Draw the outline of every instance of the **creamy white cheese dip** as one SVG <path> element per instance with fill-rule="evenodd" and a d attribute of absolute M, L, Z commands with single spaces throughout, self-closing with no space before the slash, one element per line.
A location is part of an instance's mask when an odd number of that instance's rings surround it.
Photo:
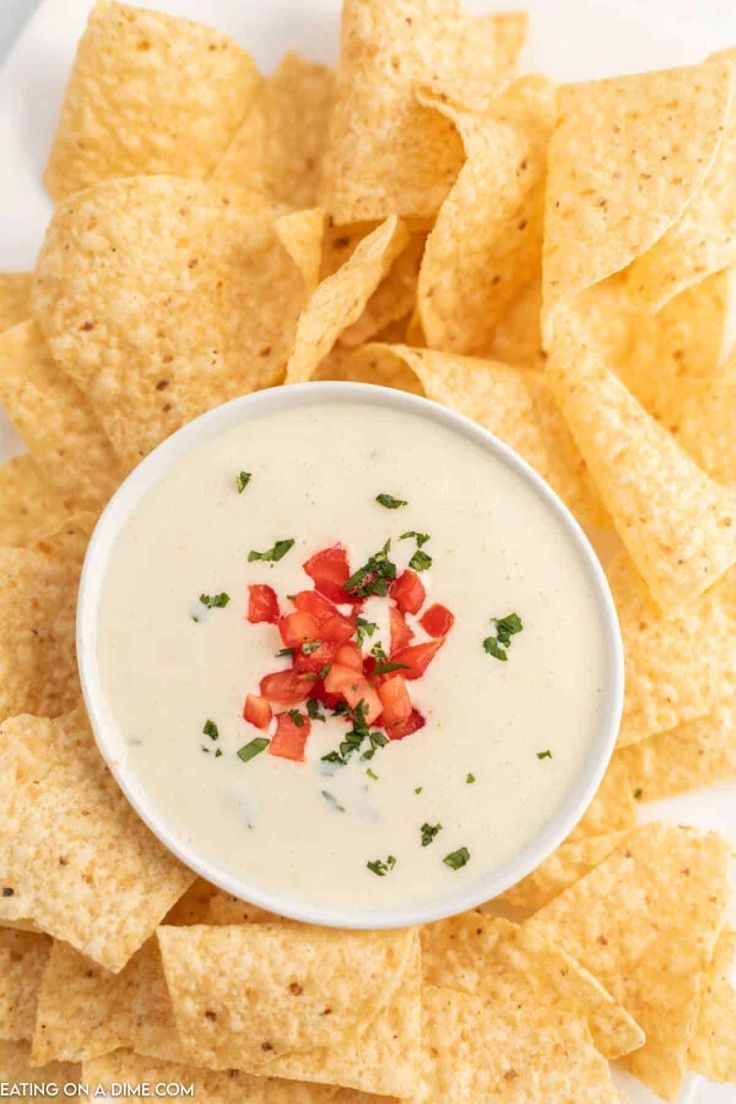
<path fill-rule="evenodd" d="M 347 403 L 310 405 L 259 416 L 207 442 L 180 460 L 143 499 L 111 552 L 99 609 L 98 658 L 103 695 L 119 739 L 119 755 L 175 839 L 197 851 L 217 871 L 289 900 L 345 909 L 368 909 L 427 901 L 477 879 L 520 852 L 558 811 L 578 779 L 600 723 L 606 666 L 603 618 L 580 551 L 541 497 L 521 477 L 479 445 L 419 416 L 381 406 Z M 286 596 L 313 587 L 301 565 L 315 553 L 339 541 L 347 548 L 353 572 L 391 538 L 391 556 L 400 574 L 415 550 L 415 541 L 397 539 L 410 529 L 426 533 L 433 566 L 420 574 L 429 604 L 440 603 L 454 613 L 455 623 L 423 677 L 406 685 L 427 722 L 422 729 L 378 749 L 369 762 L 354 754 L 344 766 L 322 760 L 345 736 L 344 718 L 312 723 L 304 763 L 262 753 L 243 763 L 236 751 L 263 733 L 242 719 L 243 701 L 268 673 L 289 667 L 289 658 L 274 658 L 283 645 L 276 625 L 247 621 L 248 585 L 266 582 L 277 592 L 283 613 L 293 610 Z M 492 619 L 515 612 L 523 623 L 503 663 L 484 650 L 483 640 L 495 631 Z M 371 596 L 360 615 L 379 625 L 364 650 L 381 641 L 388 652 L 388 599 Z M 248 562 L 248 551 L 268 549 L 284 538 L 296 542 L 279 563 Z M 225 607 L 205 609 L 198 596 L 224 593 L 231 599 Z M 409 503 L 389 510 L 374 500 L 381 492 Z M 470 859 L 457 869 L 443 859 L 465 847 Z M 442 828 L 422 847 L 421 828 L 425 824 Z M 383 877 L 366 864 L 395 858 Z M 235 484 L 239 471 L 252 473 L 242 494 Z M 207 719 L 218 726 L 216 742 L 202 732 Z M 428 639 L 410 615 L 416 642 Z"/>

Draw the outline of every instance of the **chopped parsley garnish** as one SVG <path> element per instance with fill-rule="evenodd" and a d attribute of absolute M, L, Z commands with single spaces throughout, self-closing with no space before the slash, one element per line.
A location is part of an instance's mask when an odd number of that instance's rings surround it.
<path fill-rule="evenodd" d="M 303 655 L 307 656 L 313 653 L 321 647 L 321 641 L 317 640 L 309 642 L 306 641 L 302 643 L 300 649 Z"/>
<path fill-rule="evenodd" d="M 324 714 L 320 713 L 320 702 L 316 699 L 313 698 L 308 700 L 306 706 L 308 715 L 311 720 L 315 720 L 325 722 L 326 718 Z"/>
<path fill-rule="evenodd" d="M 321 794 L 333 811 L 345 812 L 345 808 L 341 805 L 333 794 L 326 790 L 322 790 Z"/>
<path fill-rule="evenodd" d="M 371 655 L 378 660 L 386 660 L 387 658 L 385 651 L 383 647 L 382 642 L 378 641 L 371 649 Z"/>
<path fill-rule="evenodd" d="M 375 860 L 366 864 L 368 869 L 378 876 L 382 877 L 395 867 L 397 861 L 395 857 L 390 854 L 385 861 L 380 860 Z"/>
<path fill-rule="evenodd" d="M 431 539 L 429 534 L 416 531 L 408 531 L 400 535 L 399 540 L 410 539 L 416 539 L 417 547 L 420 548 Z"/>
<path fill-rule="evenodd" d="M 320 669 L 319 674 L 319 678 L 324 680 L 327 676 L 330 670 L 331 665 L 329 663 L 325 663 Z"/>
<path fill-rule="evenodd" d="M 214 595 L 201 594 L 199 598 L 200 603 L 210 609 L 217 608 L 223 608 L 227 606 L 230 601 L 230 596 L 224 592 Z"/>
<path fill-rule="evenodd" d="M 488 654 L 501 661 L 505 662 L 508 658 L 507 650 L 510 646 L 512 636 L 520 633 L 523 629 L 523 624 L 518 614 L 512 613 L 500 618 L 491 618 L 496 628 L 496 633 L 485 638 L 483 642 L 483 648 Z"/>
<path fill-rule="evenodd" d="M 357 632 L 356 630 L 356 640 L 359 647 L 361 648 L 366 638 L 372 637 L 378 627 L 376 623 L 372 622 L 360 617 L 356 619 Z"/>
<path fill-rule="evenodd" d="M 375 774 L 371 768 L 366 768 L 366 775 L 373 780 L 379 780 L 379 776 Z"/>
<path fill-rule="evenodd" d="M 293 708 L 288 711 L 289 716 L 294 724 L 297 728 L 303 727 L 305 723 L 304 719 L 298 709 Z"/>
<path fill-rule="evenodd" d="M 377 675 L 390 673 L 397 670 L 408 669 L 408 665 L 406 664 L 391 662 L 380 662 L 376 664 L 373 673 Z"/>
<path fill-rule="evenodd" d="M 409 567 L 417 572 L 422 572 L 428 569 L 432 566 L 432 557 L 420 549 L 418 547 L 409 562 Z"/>
<path fill-rule="evenodd" d="M 285 647 L 276 652 L 276 657 L 291 657 L 295 654 L 296 648 L 294 647 Z"/>
<path fill-rule="evenodd" d="M 270 741 L 264 737 L 256 737 L 237 751 L 237 755 L 243 762 L 247 762 L 265 750 Z"/>
<path fill-rule="evenodd" d="M 541 760 L 547 758 L 552 759 L 552 753 L 550 749 L 546 749 L 545 751 L 539 752 L 536 753 L 537 758 Z"/>
<path fill-rule="evenodd" d="M 417 795 L 421 794 L 423 787 L 419 786 L 414 789 L 414 793 Z"/>
<path fill-rule="evenodd" d="M 207 754 L 211 753 L 210 752 L 210 748 L 204 745 L 199 746 L 203 752 Z"/>
<path fill-rule="evenodd" d="M 236 485 L 238 493 L 242 494 L 252 478 L 252 474 L 250 472 L 240 471 L 236 478 Z"/>
<path fill-rule="evenodd" d="M 376 496 L 375 501 L 381 505 L 388 509 L 396 509 L 408 505 L 408 501 L 404 500 L 398 499 L 391 495 L 386 493 L 381 493 Z"/>
<path fill-rule="evenodd" d="M 277 541 L 272 548 L 264 552 L 260 552 L 251 550 L 248 555 L 248 562 L 261 561 L 273 563 L 279 561 L 288 553 L 295 543 L 295 539 L 283 539 Z"/>
<path fill-rule="evenodd" d="M 438 834 L 442 829 L 442 825 L 439 823 L 435 825 L 424 823 L 421 827 L 421 843 L 422 847 L 425 847 L 432 843 Z"/>
<path fill-rule="evenodd" d="M 389 583 L 396 578 L 397 571 L 396 566 L 389 558 L 389 554 L 391 543 L 390 538 L 380 551 L 371 556 L 362 567 L 357 570 L 344 584 L 343 589 L 348 592 L 358 597 L 366 597 L 370 595 L 385 597 L 388 592 Z"/>
<path fill-rule="evenodd" d="M 476 778 L 473 774 L 469 772 L 466 776 L 466 784 L 471 784 L 475 783 L 476 779 Z"/>
<path fill-rule="evenodd" d="M 218 747 L 215 751 L 215 758 L 220 758 L 223 754 L 222 750 Z"/>
<path fill-rule="evenodd" d="M 462 868 L 467 864 L 470 858 L 470 854 L 467 847 L 462 847 L 457 850 L 448 854 L 443 858 L 443 862 L 452 869 L 455 870 Z"/>
<path fill-rule="evenodd" d="M 219 732 L 218 727 L 212 720 L 208 719 L 205 723 L 202 732 L 215 742 L 219 739 Z"/>
<path fill-rule="evenodd" d="M 371 759 L 379 747 L 385 746 L 388 742 L 387 737 L 378 730 L 371 730 L 364 719 L 368 708 L 362 700 L 353 711 L 342 702 L 333 712 L 337 714 L 347 713 L 353 721 L 353 727 L 345 735 L 339 746 L 339 750 L 335 750 L 322 757 L 322 761 L 345 765 L 352 754 L 360 750 L 366 741 L 369 745 L 368 749 L 360 756 L 364 760 Z"/>

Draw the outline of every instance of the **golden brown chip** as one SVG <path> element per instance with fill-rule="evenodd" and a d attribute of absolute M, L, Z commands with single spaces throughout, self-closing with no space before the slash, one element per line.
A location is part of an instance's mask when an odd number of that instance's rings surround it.
<path fill-rule="evenodd" d="M 49 484 L 66 503 L 82 509 L 99 507 L 107 501 L 120 482 L 122 474 L 111 445 L 99 419 L 78 387 L 55 363 L 35 322 L 27 321 L 0 335 L 0 400 L 10 415 Z"/>
<path fill-rule="evenodd" d="M 448 987 L 484 997 L 498 1005 L 533 1007 L 566 1012 L 586 1019 L 597 1048 L 611 1060 L 642 1046 L 644 1033 L 592 976 L 560 948 L 529 930 L 497 917 L 468 912 L 421 928 L 424 985 Z"/>
<path fill-rule="evenodd" d="M 636 810 L 631 777 L 626 763 L 614 757 L 609 766 L 593 799 L 582 818 L 567 838 L 566 842 L 606 833 L 629 829 L 635 826 L 637 822 Z"/>
<path fill-rule="evenodd" d="M 56 361 L 87 395 L 125 468 L 132 467 L 158 442 L 192 418 L 217 404 L 281 380 L 305 293 L 303 276 L 276 235 L 274 213 L 192 182 L 161 176 L 114 181 L 94 187 L 61 205 L 52 220 L 37 265 L 34 293 L 36 315 Z"/>
<path fill-rule="evenodd" d="M 729 889 L 728 884 L 729 842 L 722 837 L 664 824 L 651 824 L 632 833 L 622 846 L 587 875 L 525 923 L 533 931 L 553 940 L 592 972 L 620 1004 L 626 1008 L 647 1034 L 645 1045 L 622 1060 L 626 1068 L 667 1101 L 675 1099 L 686 1071 L 687 1053 L 697 1018 L 699 989 L 725 918 Z"/>
<path fill-rule="evenodd" d="M 334 74 L 328 67 L 306 60 L 296 53 L 287 53 L 274 73 L 265 83 L 256 101 L 215 170 L 212 180 L 257 190 L 278 201 L 296 208 L 313 207 L 317 202 L 325 147 L 334 98 Z"/>
<path fill-rule="evenodd" d="M 654 800 L 712 784 L 736 780 L 736 698 L 732 697 L 715 708 L 711 714 L 620 749 L 616 753 L 614 760 L 626 766 L 630 779 L 631 792 L 640 800 Z"/>
<path fill-rule="evenodd" d="M 31 297 L 32 279 L 32 274 L 21 272 L 6 273 L 0 272 L 0 333 L 5 330 L 29 319 L 32 315 Z"/>
<path fill-rule="evenodd" d="M 31 546 L 38 535 L 45 534 L 48 528 L 60 525 L 68 514 L 68 510 L 59 497 L 52 492 L 43 471 L 29 455 L 22 455 L 0 465 L 0 544 L 6 546 Z"/>
<path fill-rule="evenodd" d="M 546 355 L 542 345 L 541 324 L 541 277 L 535 279 L 519 292 L 509 304 L 497 322 L 487 355 L 515 366 L 540 371 L 545 367 Z"/>
<path fill-rule="evenodd" d="M 732 84 L 730 63 L 712 60 L 697 66 L 563 86 L 558 97 L 558 120 L 549 145 L 544 252 L 544 330 L 548 340 L 552 336 L 557 308 L 563 303 L 624 268 L 653 245 L 678 220 L 705 180 L 721 143 L 730 107 Z"/>
<path fill-rule="evenodd" d="M 665 395 L 660 418 L 682 446 L 704 470 L 721 483 L 736 484 L 736 441 L 733 429 L 736 412 L 736 380 L 731 377 L 713 380 L 681 379 L 674 382 Z"/>
<path fill-rule="evenodd" d="M 350 347 L 358 346 L 374 338 L 390 325 L 403 318 L 414 308 L 420 265 L 426 242 L 426 234 L 417 232 L 412 234 L 408 244 L 395 260 L 387 274 L 368 301 L 360 318 L 340 334 L 340 343 Z"/>
<path fill-rule="evenodd" d="M 172 174 L 204 180 L 224 152 L 257 95 L 261 80 L 251 57 L 226 35 L 200 24 L 105 0 L 94 7 L 79 44 L 44 178 L 49 192 L 57 201 L 103 180 L 141 174 Z"/>
<path fill-rule="evenodd" d="M 51 947 L 51 940 L 45 936 L 22 931 L 0 928 L 0 1040 L 30 1040 L 33 1036 L 39 988 Z"/>
<path fill-rule="evenodd" d="M 736 966 L 736 931 L 726 925 L 717 943 L 703 982 L 697 1025 L 691 1042 L 688 1058 L 688 1068 L 715 1081 L 736 1082 L 736 988 L 733 982 L 733 973 Z"/>
<path fill-rule="evenodd" d="M 214 1104 L 268 1104 L 265 1079 L 255 1078 L 239 1070 L 215 1071 L 138 1055 L 130 1050 L 118 1049 L 112 1052 L 84 1062 L 82 1069 L 82 1080 L 94 1087 L 100 1086 L 109 1092 L 112 1086 L 124 1084 L 132 1088 L 146 1084 L 153 1085 L 171 1084 L 193 1086 L 195 1098 Z"/>
<path fill-rule="evenodd" d="M 275 228 L 278 238 L 301 272 L 307 294 L 311 295 L 316 288 L 319 282 L 325 221 L 324 213 L 318 209 L 289 212 L 277 218 Z"/>
<path fill-rule="evenodd" d="M 61 1063 L 55 1063 L 42 1067 L 31 1064 L 30 1047 L 26 1042 L 0 1041 L 0 1081 L 9 1085 L 17 1095 L 21 1095 L 20 1085 L 35 1086 L 57 1086 L 60 1096 L 65 1085 L 78 1083 L 80 1076 L 79 1066 Z M 48 1089 L 44 1095 L 50 1095 L 52 1090 Z"/>
<path fill-rule="evenodd" d="M 9 795 L 0 830 L 0 919 L 31 919 L 43 930 L 67 942 L 110 970 L 120 970 L 194 878 L 151 834 L 128 803 L 99 756 L 84 713 L 76 711 L 52 721 L 42 717 L 21 716 L 5 721 L 0 730 L 0 790 Z"/>
<path fill-rule="evenodd" d="M 287 368 L 286 383 L 305 382 L 312 377 L 322 361 L 329 353 L 342 331 L 360 318 L 369 300 L 397 257 L 408 243 L 408 234 L 403 224 L 393 216 L 362 240 L 345 264 L 319 285 L 306 305 L 299 319 L 294 344 Z"/>
<path fill-rule="evenodd" d="M 477 115 L 436 104 L 455 124 L 462 137 L 467 159 L 440 210 L 434 228 L 430 234 L 420 273 L 418 293 L 419 315 L 428 346 L 462 354 L 486 351 L 501 313 L 540 271 L 547 144 L 554 117 L 555 85 L 543 77 L 525 77 L 504 91 L 485 114 Z"/>
<path fill-rule="evenodd" d="M 462 143 L 452 124 L 437 111 L 419 105 L 414 91 L 423 86 L 448 99 L 488 99 L 513 70 L 523 34 L 524 16 L 518 15 L 475 18 L 463 13 L 458 0 L 349 0 L 343 5 L 340 64 L 338 69 L 336 99 L 326 152 L 320 202 L 340 225 L 363 220 L 382 220 L 389 216 L 428 218 L 436 213 L 464 161 Z"/>
<path fill-rule="evenodd" d="M 467 1104 L 471 1101 L 486 1101 L 501 1104 L 523 1104 L 534 1101 L 557 1104 L 583 1100 L 597 1104 L 619 1104 L 607 1063 L 595 1048 L 585 1020 L 551 1008 L 499 1006 L 482 998 L 452 989 L 427 986 L 423 992 L 423 1034 L 421 1090 L 411 1100 L 411 1104 Z"/>

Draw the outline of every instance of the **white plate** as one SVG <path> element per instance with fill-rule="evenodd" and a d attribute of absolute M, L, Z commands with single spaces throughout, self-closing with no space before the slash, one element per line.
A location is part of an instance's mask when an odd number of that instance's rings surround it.
<path fill-rule="evenodd" d="M 529 65 L 561 80 L 595 78 L 617 73 L 697 61 L 710 51 L 736 44 L 736 4 L 727 0 L 519 0 L 532 14 L 531 37 L 527 55 Z M 42 0 L 0 72 L 0 270 L 31 268 L 51 210 L 42 188 L 40 178 L 74 49 L 91 5 L 89 0 Z M 208 22 L 229 33 L 250 50 L 264 69 L 271 69 L 286 49 L 297 49 L 317 60 L 333 61 L 337 54 L 340 0 L 138 0 L 144 6 Z M 720 830 L 736 839 L 736 785 L 715 787 L 643 807 L 642 819 L 660 818 Z M 736 1089 L 692 1079 L 681 1100 L 690 1104 L 736 1104 Z M 18 439 L 6 422 L 0 425 L 0 459 L 20 450 Z M 513 0 L 467 0 L 468 8 L 479 12 L 514 7 Z M 652 1104 L 656 1099 L 626 1077 L 626 1090 L 637 1104 Z"/>

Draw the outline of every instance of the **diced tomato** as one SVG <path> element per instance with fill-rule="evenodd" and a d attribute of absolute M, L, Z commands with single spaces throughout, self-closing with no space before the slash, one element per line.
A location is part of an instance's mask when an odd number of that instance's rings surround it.
<path fill-rule="evenodd" d="M 390 648 L 392 656 L 397 651 L 407 646 L 413 638 L 414 634 L 407 624 L 403 614 L 399 609 L 391 606 L 389 610 L 390 620 Z"/>
<path fill-rule="evenodd" d="M 316 590 L 305 590 L 294 596 L 293 602 L 297 610 L 311 614 L 321 624 L 331 617 L 340 614 L 335 605 Z"/>
<path fill-rule="evenodd" d="M 310 697 L 314 698 L 325 706 L 325 708 L 333 710 L 342 700 L 340 696 L 327 692 L 322 679 L 317 679 Z"/>
<path fill-rule="evenodd" d="M 282 640 L 287 647 L 298 647 L 303 643 L 313 642 L 320 639 L 320 627 L 318 621 L 311 614 L 301 611 L 297 611 L 281 618 L 278 624 Z"/>
<path fill-rule="evenodd" d="M 285 712 L 276 715 L 277 725 L 275 733 L 268 746 L 268 752 L 272 755 L 296 761 L 305 761 L 304 749 L 311 730 L 310 719 L 304 713 L 297 713 L 301 723 L 296 722 L 290 713 Z"/>
<path fill-rule="evenodd" d="M 400 664 L 405 665 L 406 669 L 399 672 L 404 679 L 411 680 L 418 679 L 423 675 L 433 658 L 444 643 L 444 638 L 410 646 L 392 654 L 391 661 Z"/>
<path fill-rule="evenodd" d="M 389 594 L 396 602 L 401 611 L 416 614 L 424 602 L 426 595 L 424 585 L 416 572 L 408 568 L 390 585 Z"/>
<path fill-rule="evenodd" d="M 399 722 L 386 726 L 386 734 L 390 740 L 400 740 L 425 726 L 426 721 L 422 714 L 416 709 L 412 709 L 408 718 L 404 721 Z"/>
<path fill-rule="evenodd" d="M 363 665 L 363 670 L 365 675 L 373 681 L 374 677 L 374 671 L 378 661 L 373 655 L 364 656 Z M 373 684 L 378 685 L 377 681 Z M 378 676 L 379 680 L 382 676 Z"/>
<path fill-rule="evenodd" d="M 340 646 L 335 653 L 335 663 L 341 665 L 351 667 L 362 674 L 363 672 L 363 656 L 360 648 L 354 643 L 347 643 Z"/>
<path fill-rule="evenodd" d="M 294 705 L 310 697 L 314 684 L 314 676 L 290 669 L 266 675 L 260 682 L 260 694 L 271 702 L 281 705 Z"/>
<path fill-rule="evenodd" d="M 313 579 L 316 589 L 327 598 L 337 603 L 352 603 L 362 601 L 347 593 L 343 588 L 351 574 L 346 551 L 341 545 L 334 545 L 315 554 L 303 566 L 305 572 Z"/>
<path fill-rule="evenodd" d="M 338 613 L 335 614 L 320 624 L 320 634 L 322 639 L 334 642 L 340 644 L 351 640 L 355 632 L 356 627 L 352 621 Z"/>
<path fill-rule="evenodd" d="M 395 674 L 390 677 L 377 688 L 382 707 L 382 721 L 387 728 L 394 724 L 406 721 L 412 712 L 412 702 L 403 678 L 399 674 Z"/>
<path fill-rule="evenodd" d="M 454 616 L 447 608 L 440 604 L 434 604 L 428 608 L 420 620 L 420 623 L 429 636 L 436 638 L 446 636 L 454 623 Z"/>
<path fill-rule="evenodd" d="M 329 665 L 334 659 L 338 647 L 334 642 L 322 641 L 314 651 L 305 654 L 301 647 L 297 648 L 292 659 L 292 665 L 297 671 L 318 673 L 325 665 Z"/>
<path fill-rule="evenodd" d="M 258 623 L 263 622 L 276 623 L 280 615 L 278 601 L 275 591 L 270 586 L 263 584 L 251 584 L 249 588 L 249 598 L 247 620 L 252 623 Z"/>
<path fill-rule="evenodd" d="M 324 681 L 326 690 L 330 693 L 341 695 L 350 707 L 354 709 L 362 702 L 366 705 L 365 721 L 371 725 L 381 712 L 381 701 L 375 688 L 366 678 L 351 667 L 335 664 L 331 668 Z"/>
<path fill-rule="evenodd" d="M 272 718 L 272 710 L 268 700 L 264 697 L 252 694 L 248 694 L 245 700 L 243 712 L 243 716 L 244 720 L 260 729 L 267 729 Z"/>

